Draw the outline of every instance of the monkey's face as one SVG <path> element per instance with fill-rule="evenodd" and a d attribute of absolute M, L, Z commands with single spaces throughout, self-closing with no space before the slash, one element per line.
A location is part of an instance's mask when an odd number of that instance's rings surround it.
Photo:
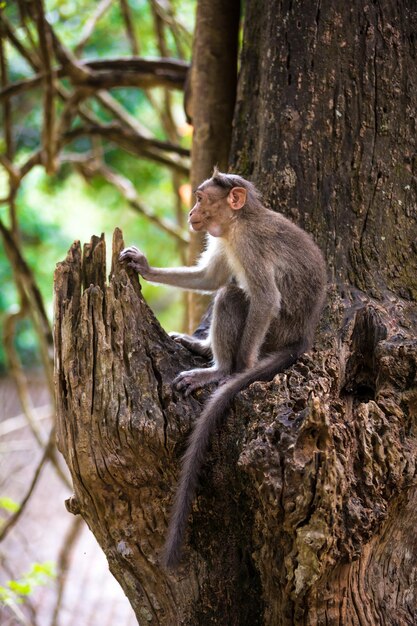
<path fill-rule="evenodd" d="M 194 206 L 190 211 L 188 221 L 192 229 L 197 232 L 204 231 L 215 237 L 226 236 L 232 224 L 237 217 L 238 209 L 242 208 L 246 199 L 246 191 L 242 188 L 234 188 L 230 191 L 226 193 L 213 186 L 210 187 L 198 188 L 196 192 L 196 202 Z M 242 194 L 242 190 L 244 193 L 244 198 Z"/>

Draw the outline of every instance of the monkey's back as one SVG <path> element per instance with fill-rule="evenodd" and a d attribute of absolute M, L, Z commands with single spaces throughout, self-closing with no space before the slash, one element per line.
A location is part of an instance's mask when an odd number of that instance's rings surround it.
<path fill-rule="evenodd" d="M 324 303 L 326 288 L 326 268 L 324 258 L 318 246 L 307 232 L 289 220 L 281 214 L 265 209 L 258 218 L 254 234 L 258 241 L 253 243 L 262 254 L 264 264 L 274 263 L 276 285 L 281 295 L 281 305 L 276 324 L 272 325 L 269 339 L 282 345 L 298 341 L 301 337 L 305 337 L 309 346 L 312 342 L 315 330 Z"/>
<path fill-rule="evenodd" d="M 278 254 L 280 259 L 279 263 L 283 262 L 284 270 L 278 278 L 282 295 L 282 307 L 280 317 L 281 323 L 288 332 L 296 334 L 301 330 L 310 345 L 313 340 L 314 334 L 324 302 L 327 282 L 325 261 L 322 253 L 317 245 L 308 233 L 281 215 L 277 213 L 278 238 L 281 243 L 281 250 Z"/>

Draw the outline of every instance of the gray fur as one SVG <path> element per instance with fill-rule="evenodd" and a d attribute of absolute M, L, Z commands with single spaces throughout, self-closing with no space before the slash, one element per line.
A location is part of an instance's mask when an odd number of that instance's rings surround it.
<path fill-rule="evenodd" d="M 202 291 L 217 291 L 208 341 L 178 334 L 175 339 L 200 354 L 213 353 L 213 366 L 180 373 L 174 381 L 175 386 L 187 394 L 207 383 L 224 382 L 211 396 L 196 423 L 185 455 L 170 522 L 163 557 L 164 564 L 172 569 L 178 565 L 188 517 L 200 472 L 212 434 L 221 422 L 235 394 L 256 380 L 268 380 L 291 365 L 305 351 L 311 348 L 315 331 L 324 302 L 326 286 L 326 272 L 323 256 L 309 235 L 282 215 L 264 207 L 259 193 L 253 184 L 237 175 L 225 174 L 215 170 L 212 177 L 197 188 L 197 203 L 190 212 L 190 222 L 196 230 L 205 230 L 212 235 L 208 249 L 197 266 L 170 269 L 150 267 L 143 254 L 133 247 L 122 252 L 121 257 L 149 280 Z"/>

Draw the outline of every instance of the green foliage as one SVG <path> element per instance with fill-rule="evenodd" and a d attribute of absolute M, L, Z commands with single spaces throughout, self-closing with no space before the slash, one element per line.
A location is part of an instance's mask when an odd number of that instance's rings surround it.
<path fill-rule="evenodd" d="M 157 265 L 172 265 L 180 262 L 177 244 L 170 237 L 133 210 L 115 188 L 101 178 L 93 178 L 87 183 L 72 165 L 64 164 L 54 176 L 47 176 L 42 166 L 34 167 L 23 180 L 16 198 L 16 209 L 24 257 L 32 269 L 52 322 L 52 280 L 55 264 L 64 258 L 74 239 L 89 241 L 91 235 L 105 232 L 108 248 L 116 225 L 123 230 L 126 244 L 136 243 L 148 253 L 151 262 Z M 104 163 L 131 181 L 143 202 L 158 216 L 175 222 L 176 209 L 172 173 L 165 167 L 154 162 L 133 156 L 116 145 L 99 140 Z M 14 164 L 21 165 L 40 147 L 43 121 L 43 89 L 39 87 L 12 97 L 14 152 Z M 131 51 L 119 2 L 114 2 L 100 18 L 81 55 L 82 59 L 112 58 L 130 56 Z M 60 39 L 69 49 L 74 50 L 97 7 L 96 0 L 44 0 L 47 18 Z M 161 109 L 166 101 L 164 89 L 152 89 L 152 104 L 144 91 L 136 88 L 112 89 L 111 94 L 131 116 L 139 121 L 158 139 L 168 140 L 154 103 Z M 150 0 L 128 0 L 141 57 L 160 57 Z M 192 31 L 195 8 L 194 0 L 173 0 L 171 4 L 180 24 L 180 35 L 173 36 L 168 27 L 164 28 L 169 56 L 189 59 L 191 55 L 191 38 L 185 30 Z M 181 296 L 173 291 L 144 284 L 143 293 L 167 330 L 179 329 L 182 322 Z M 18 294 L 4 249 L 0 245 L 0 331 L 2 335 L 5 316 L 19 308 Z M 37 340 L 30 320 L 18 322 L 15 343 L 24 365 L 35 365 L 39 362 Z M 8 80 L 12 82 L 33 78 L 36 71 L 6 39 L 5 47 L 8 64 Z M 15 26 L 15 35 L 28 50 L 32 46 L 21 23 L 17 3 L 6 2 L 4 10 L 9 22 Z M 172 114 L 180 132 L 185 123 L 181 93 L 173 91 L 170 96 Z M 98 100 L 90 96 L 83 105 L 103 123 L 108 123 L 114 119 Z M 91 152 L 93 146 L 90 137 L 81 137 L 66 146 L 64 152 L 83 156 Z M 4 170 L 0 168 L 0 199 L 8 196 L 8 180 Z M 7 204 L 0 204 L 0 217 L 6 225 L 11 225 Z M 39 39 L 36 28 L 28 21 L 27 26 L 35 45 Z M 5 370 L 5 354 L 0 340 L 0 373 Z M 190 137 L 180 134 L 179 141 L 183 147 L 190 147 Z M 58 123 L 64 104 L 57 99 L 55 106 Z M 76 117 L 72 127 L 86 124 L 84 120 Z M 74 90 L 65 78 L 62 83 L 68 91 Z M 5 151 L 4 138 L 0 137 L 0 150 Z M 161 7 L 169 11 L 169 3 L 161 2 Z"/>
<path fill-rule="evenodd" d="M 43 563 L 34 563 L 31 567 L 29 571 L 17 580 L 10 580 L 6 582 L 5 586 L 0 586 L 0 603 L 4 605 L 12 607 L 23 602 L 25 597 L 31 596 L 37 587 L 47 585 L 55 576 L 55 567 L 52 562 L 48 561 Z"/>

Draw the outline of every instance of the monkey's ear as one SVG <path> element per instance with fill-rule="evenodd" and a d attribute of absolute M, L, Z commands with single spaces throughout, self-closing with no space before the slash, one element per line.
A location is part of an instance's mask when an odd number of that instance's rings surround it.
<path fill-rule="evenodd" d="M 227 201 L 230 207 L 234 210 L 239 210 L 244 206 L 246 202 L 247 192 L 244 187 L 233 187 L 227 197 Z"/>

